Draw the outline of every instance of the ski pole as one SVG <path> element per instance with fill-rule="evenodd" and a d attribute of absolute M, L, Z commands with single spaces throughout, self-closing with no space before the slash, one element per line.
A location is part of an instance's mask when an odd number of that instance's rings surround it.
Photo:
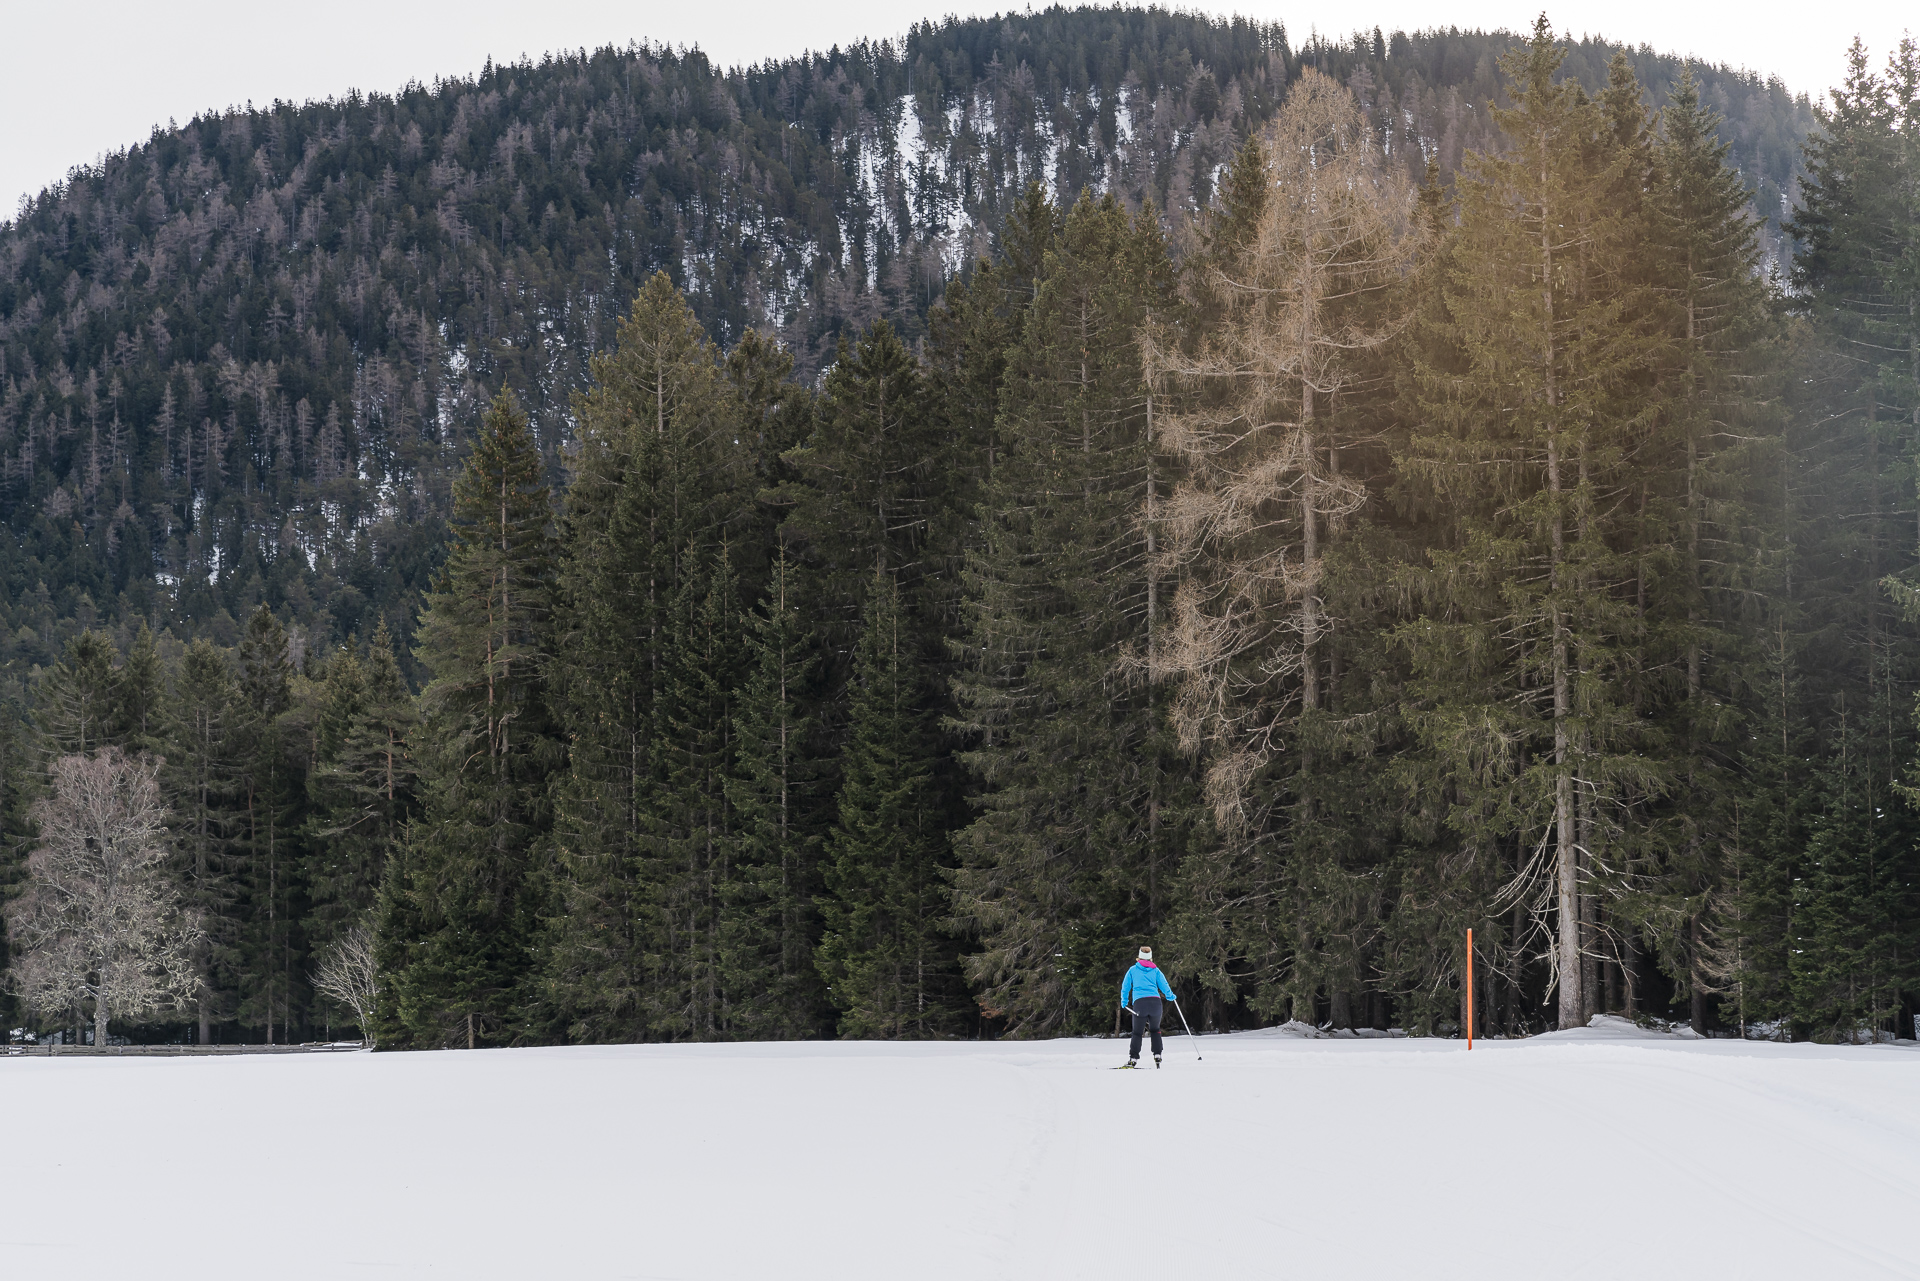
<path fill-rule="evenodd" d="M 1194 1037 L 1190 1026 L 1185 1019 L 1184 1012 L 1178 1004 L 1176 999 L 1173 1003 L 1182 1020 L 1183 1027 L 1190 1038 Z M 1199 1052 L 1197 1044 L 1197 1039 L 1195 1039 L 1196 1059 L 1200 1061 L 1203 1057 Z"/>

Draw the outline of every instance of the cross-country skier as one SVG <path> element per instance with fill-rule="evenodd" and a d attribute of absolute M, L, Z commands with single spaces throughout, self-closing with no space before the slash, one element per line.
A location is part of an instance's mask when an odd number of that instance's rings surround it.
<path fill-rule="evenodd" d="M 1143 1032 L 1151 1028 L 1151 1047 L 1156 1068 L 1160 1067 L 1162 1054 L 1161 1022 L 1164 1012 L 1163 1000 L 1170 1003 L 1177 999 L 1154 962 L 1151 946 L 1141 946 L 1136 961 L 1122 980 L 1121 1005 L 1131 1013 L 1133 1022 L 1129 1059 L 1125 1067 L 1137 1068 Z"/>

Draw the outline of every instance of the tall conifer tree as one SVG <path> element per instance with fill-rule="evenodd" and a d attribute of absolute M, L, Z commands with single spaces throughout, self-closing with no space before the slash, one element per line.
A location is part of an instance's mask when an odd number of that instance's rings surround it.
<path fill-rule="evenodd" d="M 152 630 L 143 621 L 116 677 L 115 700 L 115 731 L 118 741 L 131 753 L 153 750 L 159 742 L 163 727 L 163 703 L 166 691 L 166 675 Z"/>
<path fill-rule="evenodd" d="M 304 784 L 290 752 L 283 719 L 290 707 L 291 668 L 286 632 L 264 603 L 250 616 L 238 649 L 236 745 L 240 759 L 234 794 L 235 847 L 244 906 L 238 969 L 243 975 L 239 1012 L 242 1023 L 261 1028 L 266 1041 L 273 1044 L 277 1026 L 284 1034 L 303 998 L 303 944 L 295 929 L 304 912 L 297 897 L 302 889 L 297 847 L 289 839 L 297 829 Z"/>
<path fill-rule="evenodd" d="M 941 588 L 929 571 L 951 554 L 954 514 L 946 500 L 953 477 L 947 469 L 946 439 L 931 405 L 926 372 L 890 325 L 883 321 L 859 339 L 842 338 L 835 362 L 825 378 L 810 438 L 788 456 L 800 479 L 785 495 L 792 502 L 782 532 L 801 553 L 821 633 L 844 664 L 859 634 L 873 565 L 881 559 L 899 573 L 917 648 L 934 653 L 937 621 L 928 604 Z"/>
<path fill-rule="evenodd" d="M 643 922 L 647 930 L 649 1022 L 655 1033 L 676 1039 L 710 1040 L 729 1034 L 733 1005 L 747 993 L 737 988 L 723 958 L 726 905 L 736 833 L 726 784 L 734 768 L 732 702 L 740 666 L 740 603 L 727 549 L 723 546 L 705 566 L 693 550 L 670 610 L 670 638 L 660 699 L 661 739 L 647 796 L 647 837 L 640 868 L 645 891 Z"/>
<path fill-rule="evenodd" d="M 181 864 L 183 891 L 188 904 L 203 920 L 200 962 L 204 984 L 196 1002 L 199 1044 L 210 1043 L 214 1022 L 231 1014 L 230 951 L 233 941 L 229 912 L 234 900 L 230 853 L 234 783 L 242 764 L 236 742 L 243 718 L 234 681 L 223 654 L 207 640 L 196 640 L 184 650 L 174 676 L 172 697 L 166 703 L 165 786 L 171 800 L 172 826 Z"/>
<path fill-rule="evenodd" d="M 489 409 L 453 497 L 453 544 L 420 622 L 416 653 L 432 677 L 422 697 L 425 799 L 423 816 L 413 825 L 409 858 L 391 867 L 406 883 L 396 888 L 418 911 L 417 933 L 405 938 L 406 953 L 388 974 L 399 1015 L 416 1045 L 500 1043 L 518 1037 L 536 960 L 533 946 L 547 886 L 542 857 L 549 826 L 548 785 L 564 754 L 549 712 L 546 674 L 552 643 L 553 514 L 544 469 L 525 416 L 510 393 L 502 392 Z M 393 936 L 399 922 L 384 922 L 381 930 Z"/>
<path fill-rule="evenodd" d="M 1169 902 L 1177 832 L 1162 715 L 1144 679 L 1152 628 L 1148 527 L 1140 518 L 1150 479 L 1149 408 L 1141 339 L 1151 313 L 1172 307 L 1171 267 L 1151 209 L 1131 218 L 1111 197 L 1081 199 L 1038 264 L 1035 300 L 1020 322 L 1021 340 L 1010 352 L 999 434 L 1006 447 L 985 490 L 982 546 L 969 560 L 964 662 L 958 677 L 959 723 L 974 741 L 962 757 L 980 786 L 979 817 L 957 837 L 956 915 L 982 945 L 967 963 L 982 1005 L 1023 1035 L 1090 1029 L 1110 1022 L 1113 959 L 1135 933 L 1154 928 Z"/>
<path fill-rule="evenodd" d="M 664 943 L 648 934 L 651 908 L 646 863 L 658 853 L 654 805 L 674 738 L 664 701 L 691 575 L 718 549 L 728 527 L 752 511 L 752 481 L 736 396 L 684 298 L 658 273 L 641 289 L 614 350 L 595 359 L 596 388 L 579 403 L 580 437 L 567 498 L 560 546 L 558 644 L 553 670 L 556 706 L 570 742 L 569 770 L 557 789 L 556 863 L 561 882 L 548 942 L 547 1007 L 566 1036 L 625 1041 L 656 1035 L 652 961 Z M 744 359 L 740 376 L 765 402 L 769 391 Z"/>
<path fill-rule="evenodd" d="M 1608 888 L 1611 919 L 1604 949 L 1610 991 L 1617 963 L 1636 987 L 1642 943 L 1653 945 L 1688 1001 L 1694 1026 L 1705 1031 L 1710 991 L 1745 981 L 1727 949 L 1748 946 L 1735 897 L 1721 888 L 1734 872 L 1751 881 L 1763 830 L 1739 820 L 1754 791 L 1771 786 L 1769 771 L 1743 773 L 1741 759 L 1753 689 L 1771 685 L 1762 673 L 1769 648 L 1753 634 L 1771 621 L 1751 603 L 1774 598 L 1780 586 L 1778 508 L 1766 478 L 1778 473 L 1779 424 L 1769 417 L 1762 365 L 1774 348 L 1755 219 L 1741 177 L 1727 166 L 1728 145 L 1715 141 L 1721 118 L 1701 106 L 1690 68 L 1682 76 L 1647 147 L 1651 170 L 1642 192 L 1648 237 L 1634 265 L 1647 278 L 1662 346 L 1649 399 L 1661 407 L 1659 428 L 1635 459 L 1642 511 L 1634 569 L 1643 625 L 1635 677 L 1637 707 L 1662 721 L 1674 773 L 1668 798 L 1648 815 L 1647 831 L 1605 861 L 1622 871 Z M 1638 120 L 1638 103 L 1609 100 L 1610 116 Z"/>
<path fill-rule="evenodd" d="M 1396 916 L 1406 988 L 1430 993 L 1459 960 L 1455 938 L 1493 913 L 1496 887 L 1535 868 L 1549 889 L 1558 1024 L 1580 1026 L 1590 1013 L 1584 985 L 1590 852 L 1622 810 L 1663 786 L 1663 770 L 1641 752 L 1629 681 L 1637 625 L 1622 468 L 1649 423 L 1635 380 L 1652 349 L 1632 279 L 1620 271 L 1641 228 L 1612 199 L 1633 156 L 1615 137 L 1611 119 L 1574 84 L 1555 78 L 1563 57 L 1543 17 L 1529 41 L 1502 58 L 1513 106 L 1496 112 L 1510 150 L 1471 158 L 1463 178 L 1462 214 L 1434 317 L 1448 332 L 1451 355 L 1427 355 L 1417 373 L 1416 428 L 1400 464 L 1428 513 L 1451 512 L 1441 543 L 1405 585 L 1420 615 L 1399 632 L 1414 667 L 1406 713 L 1420 746 L 1426 804 L 1443 806 L 1454 853 L 1445 883 L 1425 878 L 1404 888 L 1435 907 Z"/>
<path fill-rule="evenodd" d="M 338 939 L 373 910 L 378 883 L 416 810 L 418 769 L 414 756 L 419 720 L 383 619 L 376 627 L 364 665 L 348 650 L 328 665 L 328 694 L 321 760 L 308 779 L 314 810 L 306 829 L 310 854 L 311 944 L 316 952 Z"/>
<path fill-rule="evenodd" d="M 721 963 L 736 994 L 729 1029 L 740 1037 L 778 1039 L 815 1035 L 825 1024 L 825 994 L 812 958 L 819 936 L 823 771 L 817 763 L 817 723 L 809 713 L 818 663 L 814 638 L 805 623 L 790 561 L 778 552 L 765 598 L 747 617 L 744 632 L 744 674 L 734 708 L 735 766 L 726 786 L 735 834 L 723 909 Z"/>
<path fill-rule="evenodd" d="M 66 645 L 60 661 L 45 672 L 35 693 L 35 723 L 46 754 L 91 753 L 116 739 L 117 652 L 111 638 L 105 632 L 86 630 L 73 637 Z"/>
<path fill-rule="evenodd" d="M 1916 477 L 1920 477 L 1920 212 L 1920 47 L 1908 38 L 1894 51 L 1882 75 L 1870 71 L 1865 46 L 1854 41 L 1844 83 L 1818 112 L 1821 128 L 1806 144 L 1807 171 L 1790 230 L 1801 241 L 1794 261 L 1795 302 L 1811 323 L 1813 343 L 1802 367 L 1800 421 L 1789 439 L 1798 466 L 1789 527 L 1794 543 L 1792 607 L 1800 622 L 1797 657 L 1807 716 L 1817 725 L 1818 778 L 1830 785 L 1809 788 L 1807 849 L 1792 873 L 1800 890 L 1787 940 L 1792 1012 L 1801 1031 L 1845 1036 L 1876 1015 L 1885 1027 L 1884 983 L 1914 942 L 1887 928 L 1882 879 L 1911 884 L 1920 814 L 1885 804 L 1915 754 L 1914 724 L 1904 712 L 1920 682 L 1920 634 L 1916 634 Z M 1858 895 L 1857 911 L 1836 906 Z"/>
<path fill-rule="evenodd" d="M 827 838 L 823 935 L 817 961 L 845 1037 L 886 1039 L 936 1036 L 957 1030 L 962 992 L 955 947 L 943 928 L 950 911 L 941 858 L 943 842 L 931 764 L 932 726 L 928 723 L 902 591 L 884 564 L 875 570 L 855 659 L 837 821 Z"/>

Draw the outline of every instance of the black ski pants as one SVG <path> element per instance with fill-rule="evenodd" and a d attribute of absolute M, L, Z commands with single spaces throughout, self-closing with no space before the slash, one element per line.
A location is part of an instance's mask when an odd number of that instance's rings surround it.
<path fill-rule="evenodd" d="M 1132 1035 L 1129 1054 L 1130 1060 L 1136 1060 L 1140 1056 L 1143 1033 L 1150 1028 L 1152 1053 L 1157 1057 L 1162 1054 L 1161 1024 L 1164 1012 L 1163 998 L 1149 996 L 1136 998 L 1130 1008 L 1132 1015 Z"/>

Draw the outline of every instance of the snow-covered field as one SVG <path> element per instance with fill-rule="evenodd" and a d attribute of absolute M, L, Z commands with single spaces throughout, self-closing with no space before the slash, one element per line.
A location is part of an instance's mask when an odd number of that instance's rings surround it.
<path fill-rule="evenodd" d="M 1113 1072 L 1122 1042 L 753 1044 L 188 1059 L 0 1058 L 0 1260 L 7 1276 L 78 1268 L 145 1277 L 782 1278 L 1144 1278 L 1920 1278 L 1920 1054 L 1912 1045 L 1841 1048 L 1687 1041 L 1616 1026 L 1513 1042 L 1306 1040 L 1271 1031 L 1200 1039 L 1171 1038 L 1164 1071 Z"/>

